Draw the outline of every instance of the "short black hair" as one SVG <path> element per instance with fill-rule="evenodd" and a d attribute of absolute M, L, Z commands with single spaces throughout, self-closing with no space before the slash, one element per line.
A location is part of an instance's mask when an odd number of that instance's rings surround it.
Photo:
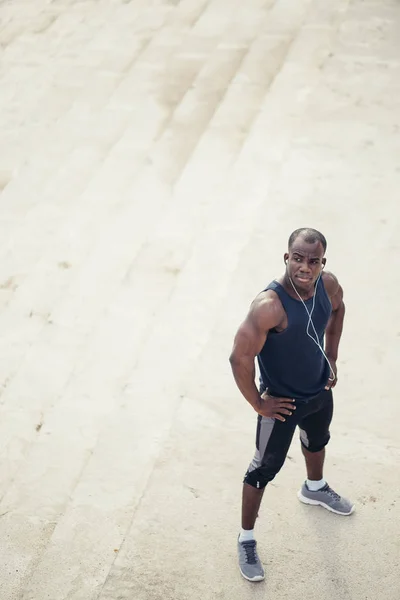
<path fill-rule="evenodd" d="M 299 228 L 294 231 L 289 238 L 288 245 L 289 251 L 293 244 L 298 237 L 302 236 L 306 242 L 312 244 L 318 241 L 322 244 L 325 253 L 327 246 L 327 242 L 325 236 L 320 232 L 312 228 Z"/>

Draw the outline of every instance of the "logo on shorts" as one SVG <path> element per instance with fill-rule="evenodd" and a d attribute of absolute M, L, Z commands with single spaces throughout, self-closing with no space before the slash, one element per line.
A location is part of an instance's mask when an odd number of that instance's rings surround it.
<path fill-rule="evenodd" d="M 260 483 L 258 480 L 257 483 L 256 487 L 259 489 L 260 487 Z"/>

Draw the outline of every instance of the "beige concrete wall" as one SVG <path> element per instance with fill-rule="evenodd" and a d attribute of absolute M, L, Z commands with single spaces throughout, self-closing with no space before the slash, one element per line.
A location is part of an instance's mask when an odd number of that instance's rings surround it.
<path fill-rule="evenodd" d="M 399 600 L 399 405 L 397 387 L 399 335 L 400 41 L 400 7 L 396 1 L 248 0 L 123 1 L 119 0 L 0 1 L 0 385 L 0 600 L 98 600 L 306 598 L 313 600 Z M 242 478 L 253 452 L 255 415 L 235 388 L 227 361 L 234 333 L 254 295 L 281 271 L 287 237 L 294 228 L 305 225 L 320 228 L 328 238 L 328 265 L 343 283 L 347 308 L 327 474 L 331 485 L 357 502 L 357 513 L 349 520 L 298 504 L 296 492 L 305 475 L 296 440 L 282 474 L 268 488 L 258 524 L 259 549 L 267 569 L 266 582 L 255 587 L 241 579 L 235 562 Z"/>

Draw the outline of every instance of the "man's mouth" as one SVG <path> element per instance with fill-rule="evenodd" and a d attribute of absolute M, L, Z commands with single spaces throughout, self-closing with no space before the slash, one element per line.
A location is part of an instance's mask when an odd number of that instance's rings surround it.
<path fill-rule="evenodd" d="M 311 277 L 307 277 L 299 275 L 297 275 L 296 278 L 299 281 L 303 283 L 308 283 L 312 281 L 312 279 Z"/>

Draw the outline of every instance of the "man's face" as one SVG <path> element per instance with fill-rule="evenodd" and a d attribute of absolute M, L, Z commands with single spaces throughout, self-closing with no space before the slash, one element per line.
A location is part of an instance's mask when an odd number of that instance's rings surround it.
<path fill-rule="evenodd" d="M 310 291 L 313 287 L 326 261 L 322 244 L 318 241 L 311 244 L 306 242 L 300 235 L 295 241 L 289 251 L 284 256 L 286 262 L 287 259 L 287 271 L 293 282 L 297 288 L 306 292 Z"/>

